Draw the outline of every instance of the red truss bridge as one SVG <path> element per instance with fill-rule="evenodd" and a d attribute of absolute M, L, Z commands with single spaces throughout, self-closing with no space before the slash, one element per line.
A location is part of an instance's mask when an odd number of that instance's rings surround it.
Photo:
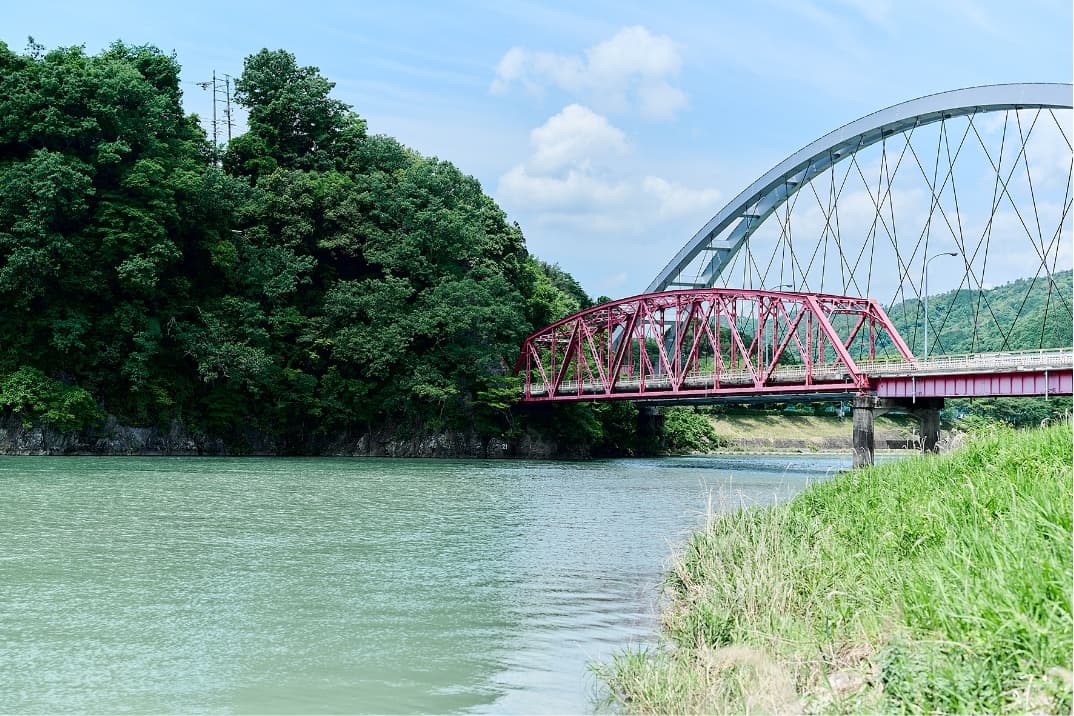
<path fill-rule="evenodd" d="M 517 363 L 524 403 L 619 400 L 677 403 L 853 399 L 856 407 L 936 405 L 945 397 L 1044 396 L 1072 394 L 1072 194 L 1074 166 L 1070 133 L 1073 87 L 1063 84 L 1011 84 L 968 88 L 919 98 L 867 115 L 812 142 L 765 173 L 720 210 L 679 249 L 642 294 L 589 308 L 540 330 L 525 339 Z M 1006 286 L 1002 306 L 989 289 Z"/>
<path fill-rule="evenodd" d="M 692 289 L 646 294 L 596 306 L 562 320 L 526 338 L 515 370 L 523 376 L 523 402 L 536 402 L 620 399 L 661 402 L 701 402 L 723 400 L 845 399 L 865 392 L 881 398 L 918 398 L 1051 395 L 1072 393 L 1072 350 L 1066 349 L 938 356 L 928 360 L 916 359 L 880 304 L 873 299 L 822 294 L 734 289 Z"/>

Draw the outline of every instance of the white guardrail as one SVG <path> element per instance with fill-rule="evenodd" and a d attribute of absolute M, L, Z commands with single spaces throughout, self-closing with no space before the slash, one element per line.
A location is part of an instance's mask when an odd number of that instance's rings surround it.
<path fill-rule="evenodd" d="M 913 363 L 902 358 L 856 361 L 859 370 L 872 377 L 921 376 L 925 375 L 991 372 L 1011 372 L 1074 368 L 1074 348 L 942 356 Z M 769 379 L 768 384 L 786 384 L 805 380 L 806 370 L 804 366 L 778 367 Z M 745 370 L 722 372 L 719 377 L 721 387 L 753 386 L 752 374 Z M 842 365 L 825 364 L 813 368 L 813 380 L 838 380 L 849 377 Z M 715 383 L 711 372 L 692 372 L 685 377 L 683 387 L 695 389 L 709 387 Z M 648 376 L 645 381 L 646 390 L 658 390 L 672 387 L 668 376 Z M 628 392 L 641 386 L 641 379 L 621 377 L 614 386 L 618 392 Z M 581 390 L 585 394 L 604 393 L 604 386 L 598 381 L 584 381 Z M 578 381 L 564 381 L 559 388 L 558 395 L 578 395 Z M 530 394 L 536 396 L 547 394 L 547 386 L 532 384 Z"/>

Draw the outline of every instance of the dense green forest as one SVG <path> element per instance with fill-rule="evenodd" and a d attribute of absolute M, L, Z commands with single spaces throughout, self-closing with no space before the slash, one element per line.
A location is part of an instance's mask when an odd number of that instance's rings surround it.
<path fill-rule="evenodd" d="M 1008 351 L 1024 349 L 1068 347 L 1072 345 L 1072 300 L 1074 292 L 1071 269 L 1053 274 L 1050 282 L 1047 276 L 1020 279 L 1007 284 L 983 291 L 961 289 L 929 297 L 929 355 Z M 922 302 L 914 299 L 895 305 L 888 312 L 901 336 L 913 346 L 923 347 L 924 312 Z"/>
<path fill-rule="evenodd" d="M 518 389 L 510 372 L 525 334 L 590 303 L 574 278 L 528 254 L 521 231 L 471 178 L 446 161 L 423 156 L 386 136 L 369 135 L 363 118 L 330 94 L 334 84 L 284 51 L 264 50 L 246 59 L 234 98 L 248 112 L 248 131 L 221 148 L 211 144 L 195 116 L 183 114 L 178 61 L 153 47 L 117 44 L 94 56 L 77 47 L 48 50 L 32 42 L 24 55 L 0 43 L 0 408 L 23 419 L 63 430 L 84 429 L 109 414 L 125 425 L 162 426 L 177 422 L 238 447 L 253 434 L 269 435 L 286 451 L 307 451 L 319 436 L 389 426 L 399 434 L 452 429 L 471 429 L 486 437 L 520 430 L 507 407 Z M 575 407 L 558 416 L 535 414 L 528 421 L 556 437 L 577 429 L 580 440 L 601 442 L 605 409 Z"/>
<path fill-rule="evenodd" d="M 1022 279 L 981 292 L 963 289 L 929 297 L 929 356 L 1044 348 L 1059 348 L 1074 345 L 1071 308 L 1074 291 L 1071 270 L 1054 273 L 1050 282 L 1046 276 Z M 1000 421 L 1018 426 L 1032 426 L 1070 414 L 1072 403 L 1069 395 L 1050 398 L 1010 398 L 950 399 L 946 401 L 945 418 L 972 429 L 977 420 Z M 912 345 L 923 346 L 923 304 L 915 299 L 893 307 L 889 314 L 900 333 Z"/>

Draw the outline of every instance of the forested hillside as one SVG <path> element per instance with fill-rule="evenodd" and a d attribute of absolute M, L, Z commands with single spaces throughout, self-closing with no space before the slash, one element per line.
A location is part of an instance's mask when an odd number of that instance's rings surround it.
<path fill-rule="evenodd" d="M 369 135 L 359 114 L 330 95 L 334 84 L 284 51 L 262 51 L 246 60 L 234 97 L 248 112 L 248 131 L 223 148 L 211 146 L 196 117 L 183 114 L 177 59 L 149 46 L 115 45 L 95 56 L 73 47 L 48 51 L 32 43 L 24 55 L 0 43 L 0 405 L 7 413 L 67 431 L 90 427 L 109 414 L 126 425 L 162 426 L 176 422 L 239 446 L 252 432 L 271 436 L 288 450 L 303 451 L 320 435 L 388 425 L 401 432 L 473 427 L 486 436 L 513 428 L 504 407 L 516 389 L 509 372 L 525 334 L 589 302 L 573 278 L 529 256 L 521 232 L 471 178 L 446 161 L 422 156 L 386 136 Z"/>
<path fill-rule="evenodd" d="M 1051 284 L 1044 276 L 1033 279 L 1022 279 L 982 292 L 963 289 L 929 297 L 929 356 L 1068 347 L 1072 346 L 1072 271 L 1053 273 Z M 1037 426 L 1043 421 L 1059 418 L 1070 413 L 1072 400 L 1068 395 L 1048 398 L 1027 398 L 948 399 L 945 415 L 949 418 L 963 417 L 962 426 L 971 428 L 975 419 L 998 420 L 1018 426 Z M 914 299 L 894 307 L 888 312 L 901 335 L 923 352 L 923 305 Z"/>
<path fill-rule="evenodd" d="M 1027 349 L 1068 347 L 1072 345 L 1072 296 L 1074 289 L 1071 270 L 1054 273 L 1051 282 L 1044 276 L 1022 279 L 981 292 L 964 289 L 928 297 L 930 355 L 1004 351 Z M 924 311 L 922 303 L 914 299 L 892 307 L 889 314 L 903 338 L 912 344 L 923 346 Z"/>

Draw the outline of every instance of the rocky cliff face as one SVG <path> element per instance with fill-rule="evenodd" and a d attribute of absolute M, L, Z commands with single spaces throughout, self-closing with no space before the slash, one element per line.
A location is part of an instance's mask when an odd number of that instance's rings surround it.
<path fill-rule="evenodd" d="M 212 456 L 245 455 L 269 456 L 298 455 L 390 457 L 581 459 L 589 456 L 583 446 L 558 444 L 529 433 L 510 441 L 496 438 L 484 440 L 473 432 L 424 432 L 403 438 L 388 429 L 359 434 L 344 434 L 317 439 L 306 445 L 294 446 L 253 431 L 230 441 L 189 431 L 185 426 L 175 422 L 167 429 L 123 426 L 111 417 L 97 428 L 78 433 L 62 433 L 40 425 L 26 426 L 16 419 L 0 420 L 0 454 L 15 455 L 127 455 Z"/>
<path fill-rule="evenodd" d="M 545 440 L 534 434 L 527 433 L 517 439 L 510 441 L 498 438 L 485 440 L 473 433 L 448 431 L 425 433 L 404 439 L 387 433 L 368 433 L 356 436 L 342 436 L 318 446 L 316 454 L 333 456 L 468 458 L 526 458 L 541 459 L 556 458 L 567 459 L 588 457 L 588 451 L 578 446 L 567 446 Z"/>
<path fill-rule="evenodd" d="M 197 439 L 180 425 L 176 424 L 167 429 L 122 426 L 111 417 L 96 429 L 80 432 L 59 432 L 42 425 L 26 426 L 17 419 L 11 418 L 0 422 L 0 453 L 12 455 L 54 455 L 77 454 L 122 455 L 136 454 L 153 455 L 178 455 L 227 454 L 220 443 L 211 440 Z"/>

